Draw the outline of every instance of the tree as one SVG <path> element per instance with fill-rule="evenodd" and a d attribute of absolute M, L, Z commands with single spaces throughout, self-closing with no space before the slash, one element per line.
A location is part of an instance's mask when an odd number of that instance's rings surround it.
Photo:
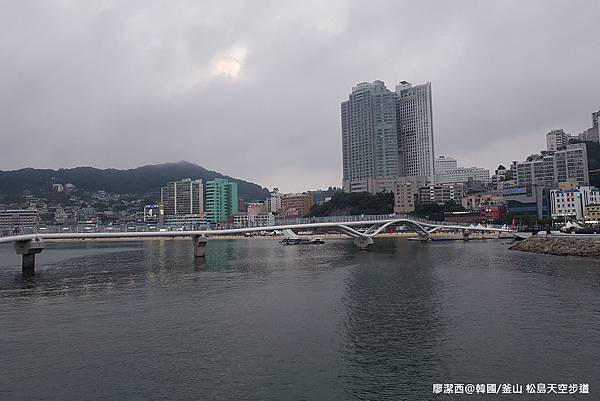
<path fill-rule="evenodd" d="M 394 201 L 394 194 L 389 192 L 384 192 L 373 195 L 367 192 L 353 193 L 347 193 L 339 191 L 332 196 L 330 201 L 312 207 L 310 215 L 315 216 L 349 215 L 372 214 L 388 214 L 393 213 Z"/>

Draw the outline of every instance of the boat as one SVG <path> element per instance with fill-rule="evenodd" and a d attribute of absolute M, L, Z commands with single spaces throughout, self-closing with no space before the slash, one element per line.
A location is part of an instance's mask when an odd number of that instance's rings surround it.
<path fill-rule="evenodd" d="M 309 239 L 305 238 L 285 238 L 280 241 L 281 244 L 286 245 L 311 245 L 324 244 L 324 241 L 320 238 Z"/>

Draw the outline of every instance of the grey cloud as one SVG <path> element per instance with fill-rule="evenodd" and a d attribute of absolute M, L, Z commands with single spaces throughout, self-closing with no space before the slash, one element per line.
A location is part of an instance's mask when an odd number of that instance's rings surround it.
<path fill-rule="evenodd" d="M 403 79 L 416 83 L 433 81 L 436 153 L 457 156 L 462 164 L 490 167 L 523 157 L 542 148 L 545 132 L 558 126 L 575 133 L 589 126 L 590 113 L 600 106 L 600 81 L 598 75 L 600 36 L 596 34 L 600 3 L 580 1 L 483 2 L 317 1 L 280 2 L 272 1 L 110 1 L 94 4 L 66 0 L 2 2 L 0 8 L 0 168 L 75 166 L 126 167 L 157 162 L 187 160 L 232 175 L 291 191 L 341 184 L 339 104 L 358 81 L 382 79 L 390 86 Z M 237 77 L 231 79 L 238 59 L 242 59 Z"/>

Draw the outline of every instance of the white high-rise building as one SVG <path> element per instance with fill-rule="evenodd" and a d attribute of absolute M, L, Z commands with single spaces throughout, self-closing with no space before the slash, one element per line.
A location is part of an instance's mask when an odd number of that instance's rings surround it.
<path fill-rule="evenodd" d="M 393 184 L 393 179 L 398 176 L 399 165 L 398 154 L 398 136 L 396 110 L 397 95 L 387 89 L 382 81 L 375 81 L 371 83 L 363 82 L 353 88 L 348 100 L 341 103 L 342 142 L 343 146 L 343 186 L 346 192 L 376 192 L 374 180 L 388 180 Z"/>
<path fill-rule="evenodd" d="M 402 81 L 396 88 L 395 93 L 389 90 L 381 80 L 372 83 L 364 82 L 354 87 L 347 101 L 342 102 L 341 109 L 343 163 L 343 187 L 346 192 L 366 192 L 376 193 L 384 190 L 393 191 L 396 177 L 411 176 L 426 176 L 431 183 L 435 178 L 431 98 L 431 83 L 414 87 L 406 81 Z"/>
<path fill-rule="evenodd" d="M 405 81 L 401 81 L 396 87 L 396 93 L 398 97 L 397 107 L 398 127 L 398 146 L 400 157 L 400 176 L 426 176 L 431 183 L 435 182 L 434 146 L 431 83 L 414 86 Z"/>

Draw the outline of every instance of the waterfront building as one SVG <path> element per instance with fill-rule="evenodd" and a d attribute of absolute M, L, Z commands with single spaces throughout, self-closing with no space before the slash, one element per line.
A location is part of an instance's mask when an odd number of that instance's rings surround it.
<path fill-rule="evenodd" d="M 163 221 L 165 225 L 172 227 L 182 227 L 198 229 L 208 227 L 208 223 L 202 214 L 176 214 L 178 215 L 163 216 Z"/>
<path fill-rule="evenodd" d="M 506 207 L 502 206 L 490 206 L 482 208 L 464 211 L 448 212 L 444 212 L 444 221 L 458 223 L 501 223 L 506 214 Z"/>
<path fill-rule="evenodd" d="M 293 193 L 289 194 L 284 194 L 281 199 L 281 211 L 284 216 L 289 217 L 301 217 L 309 214 L 311 208 L 314 204 L 313 196 L 309 193 Z"/>
<path fill-rule="evenodd" d="M 258 214 L 253 216 L 250 218 L 248 223 L 251 227 L 255 227 L 274 226 L 275 224 L 275 215 L 271 213 L 261 213 L 263 214 Z"/>
<path fill-rule="evenodd" d="M 394 194 L 394 213 L 403 214 L 409 213 L 415 211 L 415 205 L 418 199 L 419 188 L 425 186 L 427 183 L 427 177 L 421 176 L 422 177 L 400 177 L 395 181 Z"/>
<path fill-rule="evenodd" d="M 19 210 L 0 210 L 0 227 L 10 228 L 25 227 L 31 227 L 37 225 L 39 220 L 39 215 L 37 210 L 33 209 L 21 209 Z"/>
<path fill-rule="evenodd" d="M 433 124 L 431 101 L 431 84 L 414 86 L 403 80 L 396 88 L 395 93 L 389 90 L 381 80 L 372 83 L 364 82 L 354 87 L 347 101 L 342 102 L 341 108 L 343 168 L 343 187 L 346 192 L 371 192 L 394 191 L 395 179 L 402 176 L 427 176 L 431 183 L 435 178 L 434 167 Z"/>
<path fill-rule="evenodd" d="M 585 208 L 584 216 L 585 220 L 589 222 L 593 222 L 597 223 L 600 222 L 600 204 L 595 204 L 591 205 L 587 205 Z"/>
<path fill-rule="evenodd" d="M 248 213 L 244 212 L 239 212 L 230 216 L 230 220 L 234 227 L 237 228 L 241 228 L 248 227 Z"/>
<path fill-rule="evenodd" d="M 506 206 L 508 212 L 517 215 L 526 215 L 535 216 L 539 219 L 550 216 L 549 199 L 549 191 L 545 186 L 536 184 L 529 184 L 521 187 L 517 187 L 507 188 L 502 191 L 503 202 Z"/>
<path fill-rule="evenodd" d="M 459 183 L 451 184 L 444 183 L 421 187 L 419 189 L 419 193 L 418 198 L 420 203 L 434 203 L 442 205 L 448 202 L 452 201 L 460 204 L 464 193 L 463 188 L 463 184 Z"/>
<path fill-rule="evenodd" d="M 203 204 L 203 189 L 202 180 L 191 180 L 190 178 L 179 181 L 168 182 L 166 186 L 161 188 L 161 203 L 164 216 L 194 214 L 198 215 L 202 213 L 204 209 Z"/>
<path fill-rule="evenodd" d="M 589 185 L 589 176 L 586 143 L 577 143 L 575 144 L 569 144 L 563 149 L 555 151 L 545 151 L 538 155 L 532 155 L 527 158 L 525 162 L 521 162 L 516 164 L 517 180 L 518 187 L 530 184 L 536 184 L 552 186 L 556 186 L 558 182 L 574 180 L 580 185 Z"/>
<path fill-rule="evenodd" d="M 481 193 L 474 194 L 464 195 L 461 202 L 463 207 L 468 210 L 472 210 L 479 209 L 483 207 L 502 205 L 504 202 L 502 195 L 499 191 L 493 191 L 489 192 Z"/>
<path fill-rule="evenodd" d="M 144 207 L 143 218 L 144 222 L 148 224 L 155 224 L 162 223 L 163 217 L 162 211 L 159 205 L 147 205 Z"/>
<path fill-rule="evenodd" d="M 206 183 L 206 211 L 205 216 L 208 221 L 212 223 L 226 222 L 229 216 L 238 213 L 238 187 L 237 182 L 229 181 L 226 179 L 217 178 Z"/>
<path fill-rule="evenodd" d="M 593 205 L 600 205 L 600 190 L 594 187 L 588 186 L 580 186 L 576 188 L 564 189 L 555 189 L 550 191 L 551 218 L 560 220 L 573 219 L 579 220 L 583 219 L 587 207 Z"/>

